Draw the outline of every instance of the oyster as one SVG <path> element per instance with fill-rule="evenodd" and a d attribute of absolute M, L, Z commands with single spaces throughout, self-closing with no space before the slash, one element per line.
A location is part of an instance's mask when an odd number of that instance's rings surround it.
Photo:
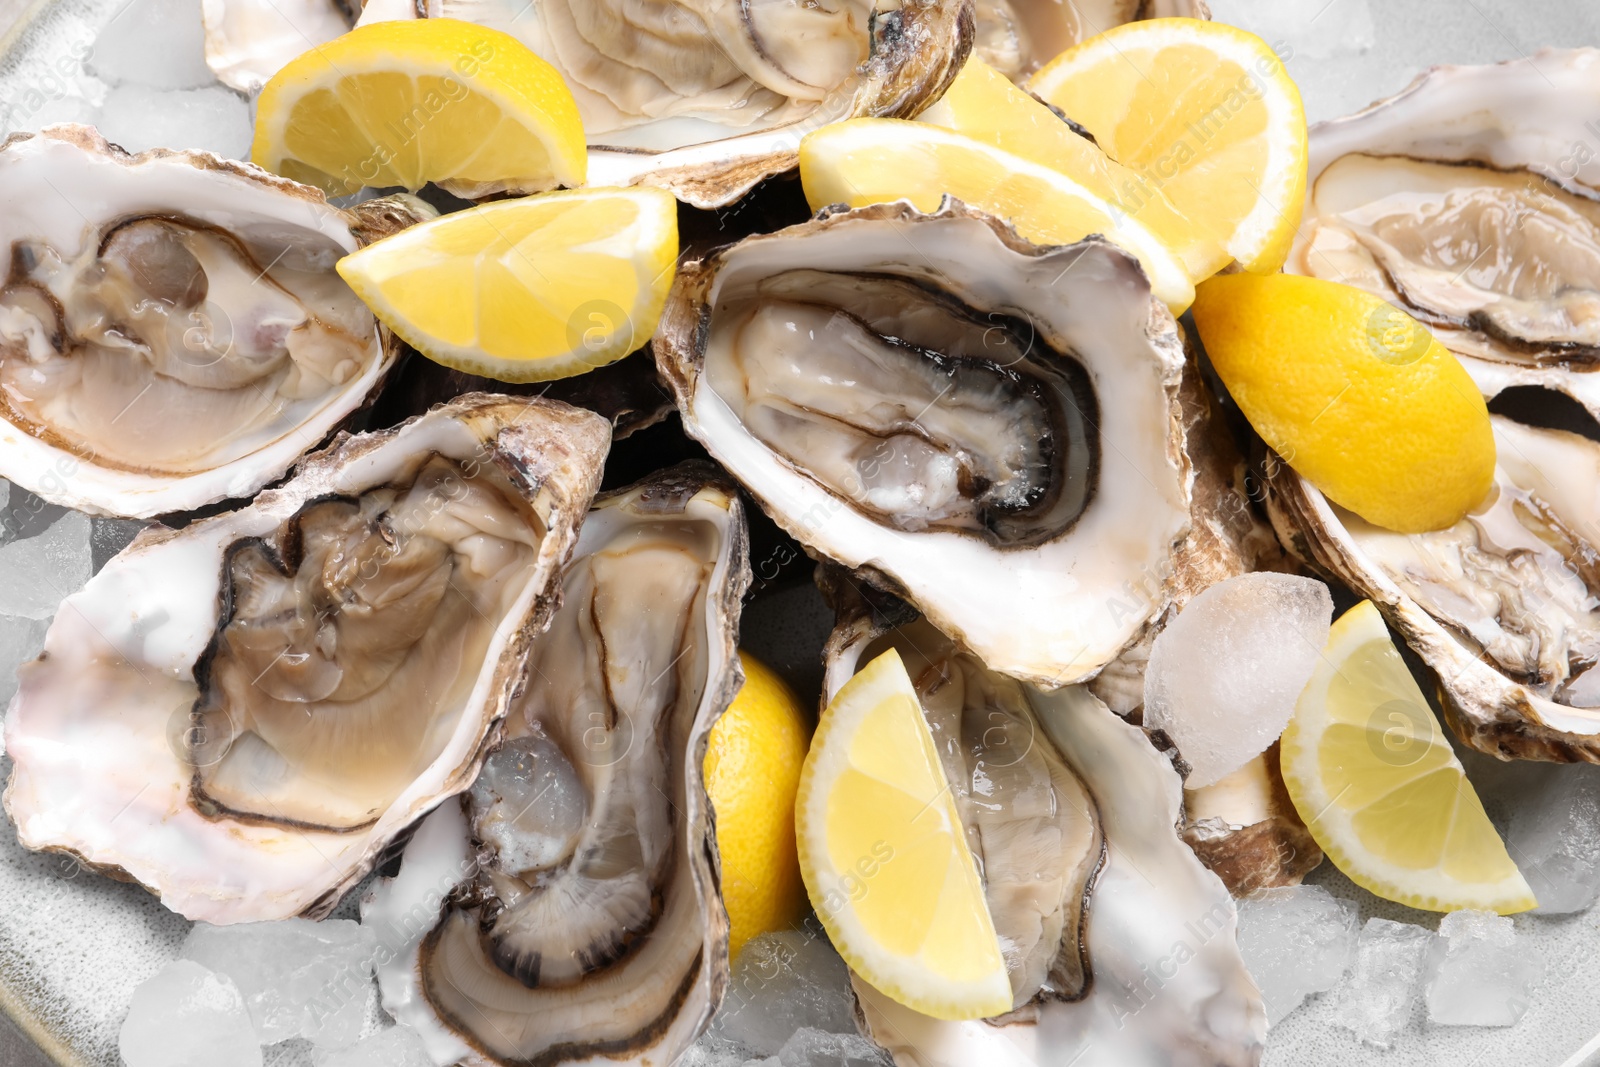
<path fill-rule="evenodd" d="M 1447 719 L 1463 742 L 1498 757 L 1600 761 L 1600 558 L 1600 444 L 1568 432 L 1530 427 L 1494 414 L 1492 421 L 1498 455 L 1494 486 L 1483 504 L 1447 530 L 1407 535 L 1380 529 L 1334 504 L 1282 462 L 1269 462 L 1269 511 L 1281 538 L 1294 552 L 1373 601 L 1389 623 L 1437 675 Z"/>
<path fill-rule="evenodd" d="M 1019 83 L 1061 52 L 1097 34 L 1124 23 L 1158 17 L 1190 17 L 1210 20 L 1210 12 L 1204 0 L 976 0 L 976 29 L 973 49 L 978 58 Z"/>
<path fill-rule="evenodd" d="M 747 2 L 743 0 L 671 0 L 641 5 L 622 0 L 422 0 L 373 4 L 362 14 L 362 23 L 394 18 L 447 17 L 476 22 L 511 34 L 559 70 L 575 97 L 589 142 L 588 182 L 593 185 L 657 184 L 698 208 L 731 204 L 763 179 L 796 167 L 800 137 L 825 123 L 859 116 L 910 117 L 941 95 L 967 58 L 972 40 L 972 0 L 831 0 L 802 3 Z M 494 189 L 450 186 L 463 195 L 478 196 Z"/>
<path fill-rule="evenodd" d="M 1600 414 L 1600 180 L 1600 157 L 1591 146 L 1600 106 L 1600 50 L 1549 50 L 1493 66 L 1433 68 L 1396 96 L 1353 116 L 1317 125 L 1310 132 L 1306 217 L 1285 270 L 1357 285 L 1409 311 L 1458 355 L 1487 397 L 1513 385 L 1534 385 L 1565 392 Z"/>
<path fill-rule="evenodd" d="M 980 871 L 995 927 L 1004 944 L 1016 1008 L 999 1019 L 961 1023 L 936 1020 L 907 1009 L 855 978 L 854 983 L 869 1035 L 890 1051 L 899 1067 L 1018 1067 L 1047 1062 L 1092 1065 L 1244 1065 L 1258 1062 L 1265 1032 L 1265 1009 L 1234 943 L 1235 911 L 1226 889 L 1179 839 L 1180 781 L 1175 771 L 1137 728 L 1120 721 L 1083 686 L 1048 691 L 993 673 L 926 622 L 882 599 L 850 605 L 848 580 L 832 591 L 844 614 L 829 643 L 825 695 L 831 698 L 858 668 L 889 647 L 898 648 L 913 678 Z"/>
<path fill-rule="evenodd" d="M 362 217 L 333 208 L 314 190 L 208 154 L 154 151 L 131 157 L 86 126 L 57 126 L 37 135 L 17 134 L 0 146 L 0 194 L 11 206 L 0 221 L 0 245 L 8 250 L 8 273 L 0 292 L 0 474 L 54 502 L 98 514 L 149 517 L 250 494 L 272 481 L 367 402 L 393 364 L 397 346 L 333 269 L 339 256 L 432 210 L 414 198 L 370 202 Z"/>
<path fill-rule="evenodd" d="M 243 93 L 255 93 L 283 66 L 304 52 L 346 33 L 354 24 L 362 6 L 359 0 L 201 0 L 206 63 L 222 83 Z"/>
<path fill-rule="evenodd" d="M 292 479 L 243 508 L 175 530 L 150 528 L 60 607 L 38 660 L 22 666 L 4 737 L 14 768 L 3 800 L 23 846 L 71 853 L 93 868 L 137 880 L 186 917 L 221 923 L 323 914 L 369 869 L 387 844 L 433 806 L 470 785 L 487 748 L 490 730 L 507 709 L 531 640 L 554 608 L 555 584 L 597 483 L 609 431 L 601 417 L 553 402 L 473 394 L 392 430 L 341 439 L 303 462 Z"/>
<path fill-rule="evenodd" d="M 741 598 L 749 580 L 746 528 L 737 494 L 708 463 L 679 465 L 601 500 L 587 518 L 564 580 L 564 601 L 547 634 L 538 640 L 501 740 L 461 804 L 446 804 L 430 817 L 407 849 L 397 878 L 380 884 L 363 909 L 363 922 L 405 945 L 378 973 L 385 1007 L 421 1033 L 435 1061 L 474 1064 L 673 1063 L 707 1025 L 728 981 L 728 925 L 719 894 L 714 829 L 700 769 L 710 729 L 743 683 L 735 651 Z"/>
<path fill-rule="evenodd" d="M 1090 677 L 1121 651 L 1165 605 L 1174 549 L 1188 529 L 1191 474 L 1177 395 L 1184 357 L 1176 325 L 1132 258 L 1098 237 L 1057 249 L 1030 245 L 1003 223 L 949 200 L 936 214 L 922 214 L 904 202 L 822 214 L 811 222 L 741 242 L 680 269 L 653 343 L 663 378 L 674 392 L 685 429 L 750 490 L 776 522 L 816 555 L 835 560 L 913 602 L 934 623 L 999 671 L 1051 686 Z M 1125 585 L 1154 576 L 1155 592 L 1130 604 L 1120 596 Z"/>

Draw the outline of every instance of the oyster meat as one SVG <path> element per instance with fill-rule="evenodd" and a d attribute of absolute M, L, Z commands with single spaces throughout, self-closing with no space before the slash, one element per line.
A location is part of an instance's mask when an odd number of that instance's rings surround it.
<path fill-rule="evenodd" d="M 250 494 L 271 481 L 367 402 L 395 361 L 396 345 L 334 270 L 335 261 L 359 244 L 362 219 L 329 206 L 319 192 L 204 153 L 151 152 L 130 157 L 87 127 L 63 126 L 10 138 L 0 150 L 0 194 L 12 207 L 0 222 L 0 241 L 8 251 L 8 272 L 0 292 L 0 474 L 56 503 L 99 514 L 149 517 Z M 428 209 L 409 198 L 365 210 L 389 213 L 389 229 Z"/>
<path fill-rule="evenodd" d="M 860 116 L 910 117 L 939 97 L 967 58 L 972 41 L 972 0 L 820 0 L 803 3 L 737 0 L 665 0 L 643 5 L 626 0 L 421 0 L 372 4 L 360 21 L 442 16 L 479 23 L 511 34 L 559 70 L 574 95 L 590 145 L 588 180 L 591 185 L 658 184 L 693 206 L 710 209 L 736 200 L 761 180 L 796 167 L 799 141 L 806 132 L 829 122 Z M 452 190 L 467 196 L 484 195 L 494 189 L 453 185 Z"/>
<path fill-rule="evenodd" d="M 550 617 L 560 570 L 597 483 L 609 431 L 603 418 L 553 402 L 472 394 L 395 429 L 342 439 L 304 461 L 293 479 L 244 508 L 175 530 L 149 529 L 59 609 L 39 659 L 22 667 L 4 738 L 14 768 L 3 800 L 25 847 L 72 853 L 88 865 L 139 881 L 185 917 L 220 923 L 323 914 L 369 869 L 390 840 L 439 802 L 472 784 L 494 726 L 507 709 L 532 637 Z"/>
<path fill-rule="evenodd" d="M 736 491 L 709 464 L 691 462 L 601 499 L 586 520 L 564 582 L 564 600 L 547 634 L 538 639 L 500 741 L 462 803 L 441 806 L 407 847 L 398 877 L 380 884 L 363 909 L 363 922 L 405 945 L 378 974 L 386 1009 L 421 1033 L 435 1061 L 474 1064 L 673 1063 L 706 1027 L 728 981 L 728 927 L 718 888 L 714 830 L 701 770 L 709 730 L 743 683 L 736 653 L 740 600 L 749 580 L 746 527 Z"/>
<path fill-rule="evenodd" d="M 973 52 L 986 63 L 1019 83 L 1066 49 L 1115 26 L 1148 18 L 1179 17 L 1210 19 L 1210 12 L 1204 0 L 976 0 L 976 28 Z"/>
<path fill-rule="evenodd" d="M 853 981 L 868 1033 L 904 1067 L 1020 1067 L 1047 1062 L 1124 1067 L 1251 1065 L 1259 1060 L 1265 1029 L 1265 1009 L 1234 942 L 1236 915 L 1227 890 L 1181 841 L 1176 830 L 1182 797 L 1178 775 L 1138 728 L 1122 722 L 1083 686 L 1047 691 L 990 671 L 913 612 L 869 593 L 862 598 L 843 575 L 825 582 L 843 615 L 829 643 L 825 695 L 831 698 L 858 669 L 887 648 L 898 649 L 914 681 L 981 876 L 1012 983 L 1015 1010 L 999 1019 L 970 1022 L 938 1021 L 898 1004 L 856 977 Z"/>
<path fill-rule="evenodd" d="M 1600 167 L 1600 156 L 1590 148 L 1600 116 L 1600 49 L 1545 50 L 1521 59 L 1489 66 L 1437 67 L 1397 95 L 1353 116 L 1319 124 L 1310 131 L 1306 216 L 1285 270 L 1357 285 L 1407 310 L 1459 356 L 1487 397 L 1513 385 L 1535 385 L 1567 393 L 1600 415 Z"/>
<path fill-rule="evenodd" d="M 685 429 L 750 490 L 776 522 L 815 554 L 840 562 L 911 601 L 936 625 L 1000 671 L 1051 686 L 1089 678 L 1120 652 L 1165 605 L 1173 554 L 1188 529 L 1191 474 L 1177 394 L 1185 355 L 1176 325 L 1131 257 L 1098 237 L 1054 249 L 1030 245 L 1001 222 L 949 200 L 937 213 L 923 214 L 903 203 L 824 213 L 811 222 L 744 241 L 681 268 L 653 343 L 663 378 L 674 392 Z M 1128 602 L 1123 587 L 1153 577 L 1154 595 Z"/>
<path fill-rule="evenodd" d="M 1569 432 L 1531 427 L 1493 414 L 1497 459 L 1494 486 L 1484 503 L 1447 530 L 1405 535 L 1378 528 L 1332 503 L 1284 463 L 1271 464 L 1269 511 L 1286 546 L 1372 601 L 1437 676 L 1447 717 L 1464 743 L 1502 758 L 1600 761 L 1600 559 L 1600 444 Z"/>

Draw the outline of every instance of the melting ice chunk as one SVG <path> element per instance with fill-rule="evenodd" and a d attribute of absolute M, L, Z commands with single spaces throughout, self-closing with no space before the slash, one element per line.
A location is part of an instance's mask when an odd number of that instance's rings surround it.
<path fill-rule="evenodd" d="M 373 1033 L 350 1047 L 330 1052 L 320 1051 L 313 1056 L 314 1067 L 433 1067 L 420 1038 L 414 1030 L 404 1025 L 397 1025 Z"/>
<path fill-rule="evenodd" d="M 52 617 L 62 599 L 82 586 L 89 579 L 91 567 L 91 522 L 88 516 L 74 511 L 68 511 L 42 532 L 0 547 L 0 608 L 0 615 L 33 620 L 45 620 Z"/>
<path fill-rule="evenodd" d="M 1276 1024 L 1304 1001 L 1308 995 L 1329 990 L 1338 983 L 1355 957 L 1358 936 L 1356 908 L 1317 885 L 1260 889 L 1238 902 L 1238 942 L 1247 967 L 1263 993 L 1269 1026 Z"/>
<path fill-rule="evenodd" d="M 733 970 L 729 989 L 711 1029 L 711 1036 L 730 1041 L 756 1056 L 776 1056 L 799 1028 L 809 1028 L 827 1033 L 857 1034 L 847 967 L 825 937 L 811 931 L 781 931 L 754 938 L 744 946 Z"/>
<path fill-rule="evenodd" d="M 125 85 L 108 94 L 97 121 L 101 134 L 133 153 L 157 147 L 207 150 L 229 158 L 244 159 L 248 152 L 252 131 L 248 105 L 244 98 L 220 86 L 178 90 L 165 90 L 136 85 Z"/>
<path fill-rule="evenodd" d="M 1281 734 L 1328 638 L 1333 600 L 1322 581 L 1265 571 L 1225 579 L 1194 597 L 1154 640 L 1145 677 L 1145 727 L 1164 729 L 1192 769 L 1185 786 L 1193 789 L 1212 784 L 1264 750 Z"/>
<path fill-rule="evenodd" d="M 1371 917 L 1360 933 L 1355 969 L 1342 988 L 1335 1021 L 1354 1032 L 1361 1040 L 1381 1048 L 1389 1048 L 1397 1035 L 1409 1025 L 1420 996 L 1424 970 L 1434 935 L 1427 929 L 1413 925 Z"/>
<path fill-rule="evenodd" d="M 1528 1009 L 1533 989 L 1543 977 L 1543 962 L 1526 946 L 1517 942 L 1512 919 L 1487 912 L 1459 911 L 1445 915 L 1430 954 L 1426 992 L 1429 1021 L 1442 1025 L 1513 1026 Z"/>
<path fill-rule="evenodd" d="M 804 1027 L 795 1031 L 776 1056 L 779 1067 L 885 1067 L 891 1062 L 888 1056 L 869 1040 L 855 1033 L 832 1033 L 810 1027 Z"/>
<path fill-rule="evenodd" d="M 205 63 L 200 0 L 133 0 L 119 5 L 116 13 L 96 38 L 85 63 L 93 74 L 112 84 L 128 83 L 165 89 L 193 88 L 212 84 L 217 80 Z"/>
<path fill-rule="evenodd" d="M 360 1037 L 371 991 L 376 939 L 374 932 L 350 920 L 290 920 L 249 923 L 220 927 L 198 922 L 183 945 L 181 954 L 231 978 L 242 993 L 261 1041 L 270 1044 L 302 1036 L 320 1046 L 332 1048 L 350 1045 Z"/>
<path fill-rule="evenodd" d="M 262 1067 L 262 1051 L 240 991 L 230 979 L 190 960 L 176 960 L 135 989 L 129 1014 L 120 1031 L 119 1050 L 126 1067 L 216 1067 L 219 1063 L 239 1067 Z"/>
<path fill-rule="evenodd" d="M 1538 913 L 1561 914 L 1587 910 L 1600 894 L 1600 765 L 1577 764 L 1564 766 L 1540 765 L 1538 782 L 1509 798 L 1512 812 L 1507 829 L 1507 848 L 1539 901 Z"/>
<path fill-rule="evenodd" d="M 888 1056 L 858 1033 L 847 967 L 823 934 L 809 930 L 791 930 L 762 935 L 747 943 L 736 960 L 727 994 L 708 1032 L 680 1059 L 679 1067 L 888 1067 Z"/>

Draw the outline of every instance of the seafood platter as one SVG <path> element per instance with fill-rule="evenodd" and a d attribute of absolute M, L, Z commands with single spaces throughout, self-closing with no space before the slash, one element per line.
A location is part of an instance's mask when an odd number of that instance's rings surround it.
<path fill-rule="evenodd" d="M 0 246 L 0 695 L 5 696 L 0 1005 L 17 1029 L 5 1062 L 190 1067 L 824 1067 L 1251 1067 L 1258 1064 L 1600 1063 L 1600 378 L 1600 51 L 1580 35 L 1494 62 L 1433 64 L 1381 101 L 1320 115 L 1326 72 L 1375 48 L 1367 4 L 1264 6 L 1252 0 L 476 0 L 52 0 L 19 15 L 1 51 Z"/>

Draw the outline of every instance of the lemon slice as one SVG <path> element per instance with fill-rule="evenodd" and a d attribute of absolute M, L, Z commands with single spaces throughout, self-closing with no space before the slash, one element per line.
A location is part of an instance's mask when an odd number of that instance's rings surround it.
<path fill-rule="evenodd" d="M 1116 211 L 1134 218 L 1183 261 L 1192 282 L 1203 280 L 1227 265 L 1233 257 L 1209 233 L 1181 214 L 1153 183 L 1113 160 L 1051 110 L 980 59 L 971 57 L 940 100 L 917 116 L 916 121 L 948 128 L 1065 174 L 1108 203 Z"/>
<path fill-rule="evenodd" d="M 729 952 L 734 957 L 751 937 L 790 926 L 803 914 L 805 894 L 796 859 L 794 803 L 811 730 L 809 711 L 775 672 L 748 654 L 739 652 L 746 680 L 729 707 L 711 729 L 703 765 L 704 780 L 716 817 L 716 835 L 720 860 L 722 899 L 729 916 Z"/>
<path fill-rule="evenodd" d="M 1193 318 L 1216 371 L 1253 427 L 1287 463 L 1340 505 L 1389 530 L 1419 532 L 1450 527 L 1484 499 L 1493 484 L 1496 450 L 1488 411 L 1479 389 L 1453 354 L 1405 312 L 1351 286 L 1304 276 L 1232 274 L 1216 276 L 1199 285 Z"/>
<path fill-rule="evenodd" d="M 1290 796 L 1318 844 L 1351 880 L 1383 898 L 1432 911 L 1485 910 L 1508 914 L 1537 906 L 1530 888 L 1510 858 L 1417 685 L 1391 641 L 1380 613 L 1366 600 L 1336 620 L 1322 658 L 1300 698 L 1281 745 L 1281 768 Z"/>
<path fill-rule="evenodd" d="M 1268 274 L 1282 267 L 1299 222 L 1306 185 L 1307 132 L 1299 91 L 1266 41 L 1229 25 L 1184 18 L 1162 18 L 1123 24 L 1063 52 L 1029 79 L 1028 88 L 1088 130 L 1108 156 L 1139 173 L 1187 217 L 1208 228 L 1246 270 Z"/>
<path fill-rule="evenodd" d="M 912 683 L 897 652 L 890 650 L 871 662 L 844 685 L 823 713 L 802 772 L 796 806 L 797 841 L 802 875 L 811 900 L 835 947 L 859 977 L 892 999 L 923 1014 L 945 1019 L 974 1019 L 1005 1013 L 1013 1006 L 1010 985 L 977 870 Z"/>
<path fill-rule="evenodd" d="M 921 211 L 934 212 L 947 192 L 973 207 L 1009 221 L 1024 238 L 1042 245 L 1069 244 L 1091 234 L 1101 234 L 1135 256 L 1143 267 L 1156 296 L 1178 314 L 1192 302 L 1195 288 L 1185 263 L 1139 220 L 1117 209 L 1104 198 L 1058 170 L 952 130 L 915 121 L 865 118 L 827 125 L 804 137 L 799 148 L 800 174 L 807 199 L 814 210 L 839 202 L 854 207 L 905 199 Z"/>
<path fill-rule="evenodd" d="M 357 28 L 294 59 L 265 85 L 258 100 L 251 161 L 273 172 L 316 186 L 333 196 L 352 193 L 365 186 L 419 188 L 432 180 L 466 197 L 504 191 L 529 192 L 582 184 L 587 170 L 585 136 L 574 99 L 558 72 L 516 39 L 500 31 L 454 19 L 432 18 L 379 22 Z"/>
<path fill-rule="evenodd" d="M 541 381 L 569 376 L 615 361 L 644 344 L 654 331 L 673 277 L 678 245 L 676 200 L 666 191 L 647 188 L 593 188 L 497 202 L 436 218 L 374 243 L 338 261 L 337 271 L 387 326 L 430 359 L 456 369 L 509 382 Z"/>

